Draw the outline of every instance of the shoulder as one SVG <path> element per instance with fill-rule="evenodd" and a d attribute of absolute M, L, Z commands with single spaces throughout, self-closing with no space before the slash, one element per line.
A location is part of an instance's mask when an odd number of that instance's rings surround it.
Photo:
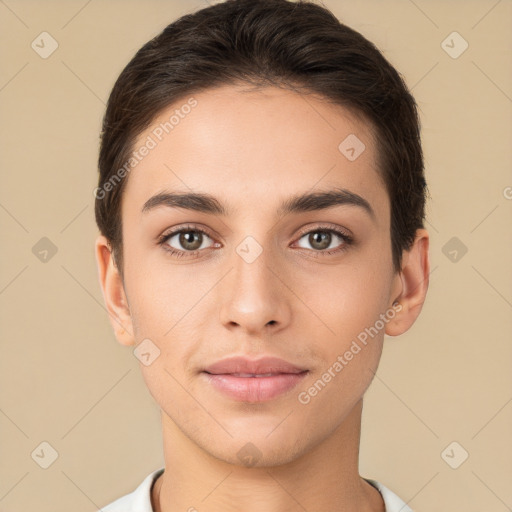
<path fill-rule="evenodd" d="M 163 472 L 165 468 L 161 468 L 147 475 L 139 486 L 132 492 L 101 508 L 101 512 L 153 512 L 151 505 L 151 488 L 154 482 Z"/>
<path fill-rule="evenodd" d="M 372 479 L 365 478 L 363 479 L 376 488 L 381 494 L 386 508 L 386 512 L 413 512 L 413 510 L 399 497 L 393 492 L 381 483 L 377 481 Z"/>

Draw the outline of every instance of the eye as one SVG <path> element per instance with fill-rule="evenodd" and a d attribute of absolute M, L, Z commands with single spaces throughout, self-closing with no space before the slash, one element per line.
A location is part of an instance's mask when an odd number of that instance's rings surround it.
<path fill-rule="evenodd" d="M 158 242 L 166 250 L 177 257 L 188 256 L 196 256 L 199 251 L 209 247 L 205 243 L 208 239 L 212 240 L 206 231 L 197 227 L 185 226 L 165 234 L 161 236 Z"/>
<path fill-rule="evenodd" d="M 318 253 L 320 255 L 337 253 L 347 249 L 353 242 L 353 238 L 348 234 L 336 228 L 326 227 L 318 227 L 303 234 L 299 240 L 299 247 L 308 248 L 308 247 L 300 244 L 300 241 L 304 239 L 306 244 L 308 244 L 312 247 L 313 251 Z M 336 244 L 336 238 L 342 242 L 337 245 L 333 246 L 333 243 Z"/>
<path fill-rule="evenodd" d="M 166 233 L 159 238 L 158 243 L 168 252 L 175 257 L 198 257 L 201 251 L 213 247 L 220 247 L 222 244 L 215 243 L 208 245 L 207 240 L 213 240 L 206 230 L 195 226 L 182 226 Z M 353 239 L 351 235 L 337 228 L 326 226 L 320 226 L 312 230 L 302 233 L 299 239 L 299 247 L 305 249 L 315 257 L 330 255 L 336 253 L 340 253 L 345 250 L 353 243 Z M 300 243 L 304 239 L 305 243 L 310 245 L 311 249 Z M 337 239 L 342 242 L 333 247 Z"/>

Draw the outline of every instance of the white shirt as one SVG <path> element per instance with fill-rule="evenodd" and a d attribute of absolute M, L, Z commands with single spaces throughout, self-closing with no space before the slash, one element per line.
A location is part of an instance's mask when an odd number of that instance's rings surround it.
<path fill-rule="evenodd" d="M 164 472 L 163 468 L 150 473 L 133 492 L 120 498 L 101 509 L 102 512 L 154 512 L 151 506 L 151 489 L 155 480 Z M 414 512 L 401 499 L 390 490 L 380 483 L 371 479 L 364 479 L 376 488 L 381 493 L 385 506 L 385 512 Z"/>

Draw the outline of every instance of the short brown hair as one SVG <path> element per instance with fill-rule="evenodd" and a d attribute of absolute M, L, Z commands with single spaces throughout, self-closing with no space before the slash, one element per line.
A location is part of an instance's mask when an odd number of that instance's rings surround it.
<path fill-rule="evenodd" d="M 139 50 L 120 74 L 111 92 L 103 121 L 99 159 L 99 180 L 95 205 L 96 222 L 101 232 L 109 241 L 117 267 L 123 276 L 121 200 L 126 178 L 124 174 L 118 185 L 112 187 L 112 179 L 130 157 L 136 138 L 163 109 L 189 95 L 226 84 L 243 83 L 261 87 L 270 85 L 319 94 L 329 101 L 344 106 L 367 120 L 375 131 L 380 172 L 387 189 L 391 206 L 391 240 L 394 271 L 400 270 L 402 251 L 411 247 L 417 229 L 423 227 L 427 189 L 420 136 L 420 124 L 415 101 L 400 75 L 373 44 L 356 31 L 341 23 L 329 10 L 310 1 L 266 0 L 229 0 L 183 16 L 169 25 Z"/>

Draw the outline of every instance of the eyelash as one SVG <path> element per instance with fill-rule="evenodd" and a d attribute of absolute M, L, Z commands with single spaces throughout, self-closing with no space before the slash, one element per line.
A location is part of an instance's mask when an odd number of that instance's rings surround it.
<path fill-rule="evenodd" d="M 309 234 L 319 232 L 326 232 L 333 233 L 343 241 L 342 245 L 334 249 L 314 250 L 304 249 L 313 253 L 315 258 L 344 252 L 354 242 L 353 237 L 342 231 L 338 228 L 327 226 L 319 226 L 313 229 L 300 233 L 298 240 Z M 161 235 L 158 239 L 158 244 L 172 256 L 179 258 L 185 256 L 189 258 L 196 258 L 203 249 L 199 249 L 195 251 L 185 251 L 179 250 L 167 245 L 166 242 L 174 235 L 184 232 L 198 232 L 204 234 L 213 239 L 209 232 L 197 226 L 191 225 L 182 226 L 172 232 Z"/>

